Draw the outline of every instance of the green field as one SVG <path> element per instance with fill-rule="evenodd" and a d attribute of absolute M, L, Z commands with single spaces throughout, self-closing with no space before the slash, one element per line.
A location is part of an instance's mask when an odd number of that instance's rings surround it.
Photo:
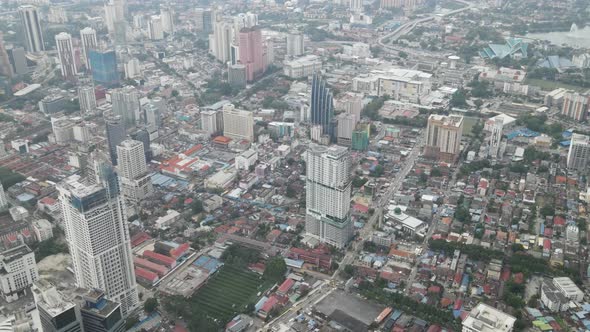
<path fill-rule="evenodd" d="M 265 291 L 270 285 L 263 280 L 258 274 L 232 266 L 224 265 L 216 275 L 191 298 L 192 307 L 197 309 L 205 315 L 216 320 L 216 321 L 225 323 L 231 319 L 238 313 L 244 312 L 247 305 L 251 303 L 254 304 L 257 300 L 257 293 Z"/>
<path fill-rule="evenodd" d="M 526 84 L 540 87 L 543 91 L 544 90 L 548 91 L 560 88 L 568 89 L 578 91 L 582 91 L 586 89 L 584 88 L 579 86 L 566 84 L 564 83 L 554 81 L 550 81 L 541 79 L 532 79 L 526 78 L 524 82 Z"/>

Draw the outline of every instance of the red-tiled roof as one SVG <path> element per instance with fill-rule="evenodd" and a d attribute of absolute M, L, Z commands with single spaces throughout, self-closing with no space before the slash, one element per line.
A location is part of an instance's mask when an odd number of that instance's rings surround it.
<path fill-rule="evenodd" d="M 131 243 L 132 247 L 133 247 L 137 246 L 150 239 L 151 238 L 148 234 L 144 232 L 140 232 L 131 237 Z"/>
<path fill-rule="evenodd" d="M 185 254 L 190 249 L 190 245 L 189 243 L 185 243 L 180 245 L 176 248 L 174 249 L 172 249 L 170 253 L 173 258 L 177 259 Z"/>
<path fill-rule="evenodd" d="M 144 269 L 137 267 L 135 269 L 135 274 L 136 276 L 149 281 L 151 282 L 155 282 L 158 278 L 158 275 L 154 273 Z"/>
<path fill-rule="evenodd" d="M 157 264 L 142 258 L 138 257 L 134 257 L 134 262 L 135 266 L 143 269 L 148 270 L 159 275 L 161 277 L 168 273 L 169 269 L 166 267 L 162 265 Z"/>
<path fill-rule="evenodd" d="M 295 283 L 293 279 L 287 278 L 280 286 L 277 291 L 278 292 L 284 294 L 285 294 L 293 287 L 294 283 Z"/>
<path fill-rule="evenodd" d="M 43 204 L 48 205 L 52 205 L 56 204 L 56 200 L 48 196 L 43 198 L 39 201 Z"/>
<path fill-rule="evenodd" d="M 264 312 L 268 313 L 276 306 L 278 302 L 278 298 L 274 295 L 272 295 L 264 304 L 261 308 L 260 310 Z"/>
<path fill-rule="evenodd" d="M 177 261 L 173 258 L 159 254 L 149 250 L 145 250 L 142 255 L 146 258 L 157 261 L 164 264 L 168 266 L 174 266 L 176 262 Z"/>
<path fill-rule="evenodd" d="M 228 144 L 231 140 L 231 138 L 223 136 L 218 136 L 213 139 L 213 142 L 223 144 Z"/>

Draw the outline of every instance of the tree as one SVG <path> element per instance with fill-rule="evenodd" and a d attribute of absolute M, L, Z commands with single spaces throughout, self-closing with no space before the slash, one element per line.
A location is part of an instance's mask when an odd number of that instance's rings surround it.
<path fill-rule="evenodd" d="M 265 278 L 268 280 L 273 281 L 277 283 L 282 282 L 287 271 L 287 266 L 283 257 L 279 256 L 275 256 L 269 260 L 266 264 L 263 276 Z"/>
<path fill-rule="evenodd" d="M 156 298 L 150 298 L 146 300 L 144 304 L 144 310 L 147 314 L 151 314 L 156 311 L 157 307 L 158 309 L 159 304 Z"/>
<path fill-rule="evenodd" d="M 450 103 L 452 107 L 462 107 L 467 105 L 466 101 L 466 97 L 464 91 L 460 89 L 461 90 L 458 90 L 453 94 L 451 98 Z"/>
<path fill-rule="evenodd" d="M 401 50 L 398 54 L 400 58 L 406 59 L 408 56 L 408 54 L 406 52 L 402 51 Z"/>
<path fill-rule="evenodd" d="M 131 329 L 132 327 L 138 323 L 139 323 L 139 318 L 137 315 L 133 315 L 133 316 L 128 317 L 126 321 L 125 322 L 125 329 L 126 331 Z"/>
<path fill-rule="evenodd" d="M 555 208 L 551 205 L 545 205 L 539 210 L 540 214 L 544 217 L 550 216 L 554 216 L 555 214 Z"/>
<path fill-rule="evenodd" d="M 297 192 L 293 187 L 292 185 L 288 185 L 286 189 L 286 197 L 291 198 L 295 198 L 297 194 Z"/>
<path fill-rule="evenodd" d="M 193 214 L 198 214 L 202 212 L 203 210 L 203 205 L 201 200 L 197 199 L 196 199 L 192 202 L 191 207 L 191 209 Z"/>

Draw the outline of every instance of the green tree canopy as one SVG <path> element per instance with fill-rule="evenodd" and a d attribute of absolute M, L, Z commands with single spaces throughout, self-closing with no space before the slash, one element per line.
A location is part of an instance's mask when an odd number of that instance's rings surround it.
<path fill-rule="evenodd" d="M 283 257 L 279 256 L 276 256 L 267 261 L 265 269 L 263 275 L 263 277 L 274 282 L 278 283 L 282 282 L 287 271 L 287 266 Z"/>

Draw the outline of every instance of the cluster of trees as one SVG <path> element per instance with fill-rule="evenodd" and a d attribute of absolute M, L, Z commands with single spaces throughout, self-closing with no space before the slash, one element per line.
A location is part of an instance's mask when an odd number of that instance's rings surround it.
<path fill-rule="evenodd" d="M 506 304 L 516 309 L 522 309 L 526 304 L 524 300 L 524 295 L 525 285 L 516 283 L 513 281 L 508 281 L 505 285 L 503 295 L 503 299 Z"/>
<path fill-rule="evenodd" d="M 382 122 L 386 124 L 394 124 L 407 126 L 412 127 L 421 128 L 425 128 L 427 125 L 427 116 L 419 116 L 421 117 L 409 118 L 403 117 L 387 118 L 382 119 Z"/>
<path fill-rule="evenodd" d="M 287 271 L 287 266 L 283 257 L 279 256 L 275 256 L 267 261 L 263 275 L 264 278 L 268 280 L 276 283 L 280 283 L 285 279 L 285 275 Z"/>
<path fill-rule="evenodd" d="M 282 100 L 272 97 L 268 96 L 266 97 L 265 97 L 262 103 L 262 107 L 265 108 L 269 108 L 281 110 L 285 110 L 289 109 L 289 104 L 286 102 Z"/>
<path fill-rule="evenodd" d="M 546 134 L 556 139 L 561 139 L 561 135 L 564 130 L 562 124 L 558 123 L 547 124 L 547 116 L 544 114 L 538 115 L 526 114 L 521 116 L 517 119 L 516 124 L 520 126 L 524 126 L 531 130 Z"/>
<path fill-rule="evenodd" d="M 474 79 L 467 85 L 472 88 L 471 93 L 472 96 L 478 98 L 488 98 L 492 96 L 493 92 L 491 88 L 490 82 L 486 80 L 480 80 Z"/>
<path fill-rule="evenodd" d="M 201 310 L 195 310 L 195 306 L 190 304 L 183 296 L 178 295 L 174 296 L 170 296 L 163 298 L 163 308 L 169 313 L 177 317 L 182 317 L 183 320 L 187 322 L 188 328 L 191 331 L 217 331 L 221 328 L 220 324 L 223 322 L 217 322 L 203 313 Z"/>
<path fill-rule="evenodd" d="M 389 96 L 385 95 L 374 99 L 365 106 L 362 111 L 362 114 L 368 117 L 372 120 L 374 121 L 378 121 L 380 120 L 380 116 L 378 112 L 382 107 L 383 106 L 385 101 L 389 100 Z"/>
<path fill-rule="evenodd" d="M 460 168 L 459 171 L 459 175 L 464 176 L 482 170 L 482 169 L 491 167 L 490 161 L 486 160 L 477 160 L 479 161 L 474 161 L 467 164 L 463 164 Z"/>
<path fill-rule="evenodd" d="M 491 249 L 485 248 L 478 245 L 468 245 L 460 243 L 448 242 L 445 240 L 431 240 L 429 243 L 429 248 L 434 251 L 441 252 L 445 252 L 448 256 L 448 254 L 452 254 L 455 250 L 459 250 L 463 253 L 468 255 L 471 259 L 476 260 L 480 260 L 486 262 L 488 262 L 493 259 L 501 259 L 504 257 L 504 253 L 502 251 Z"/>
<path fill-rule="evenodd" d="M 38 262 L 46 257 L 57 254 L 62 253 L 68 253 L 69 251 L 67 243 L 61 241 L 55 237 L 39 242 L 33 249 L 35 253 L 35 260 Z"/>
<path fill-rule="evenodd" d="M 25 177 L 19 173 L 14 172 L 10 169 L 5 167 L 0 167 L 0 181 L 2 184 L 5 190 L 17 183 L 21 182 L 25 180 Z"/>
<path fill-rule="evenodd" d="M 233 244 L 226 249 L 222 255 L 221 258 L 226 264 L 239 266 L 240 267 L 245 267 L 249 264 L 258 262 L 260 259 L 260 252 L 254 249 L 248 248 L 235 244 Z"/>
<path fill-rule="evenodd" d="M 368 179 L 359 176 L 355 176 L 352 181 L 352 186 L 356 188 L 359 188 L 363 186 L 368 180 Z"/>

